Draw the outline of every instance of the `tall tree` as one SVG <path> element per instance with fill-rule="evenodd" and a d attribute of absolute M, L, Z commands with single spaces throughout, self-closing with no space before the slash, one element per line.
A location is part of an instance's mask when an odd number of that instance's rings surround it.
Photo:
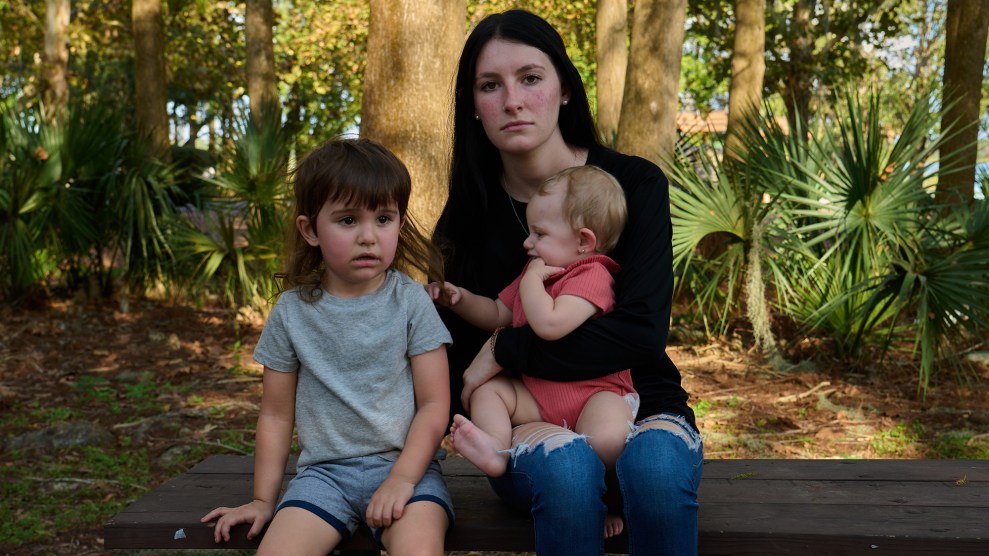
<path fill-rule="evenodd" d="M 135 108 L 138 133 L 147 140 L 154 154 L 161 157 L 167 157 L 169 143 L 169 124 L 167 110 L 167 79 L 165 71 L 164 36 L 164 28 L 161 7 L 161 0 L 132 0 L 132 19 L 134 42 L 135 86 Z"/>
<path fill-rule="evenodd" d="M 448 163 L 451 146 L 451 87 L 465 32 L 466 9 L 464 0 L 370 0 L 371 8 L 360 135 L 380 142 L 395 152 L 407 165 L 413 180 L 413 193 L 409 209 L 427 231 L 431 231 L 446 199 Z"/>
<path fill-rule="evenodd" d="M 246 79 L 252 117 L 257 124 L 261 123 L 263 110 L 272 110 L 276 113 L 268 116 L 274 118 L 280 111 L 280 106 L 277 87 L 273 43 L 272 39 L 274 19 L 272 0 L 246 0 L 245 30 L 246 44 Z"/>
<path fill-rule="evenodd" d="M 738 137 L 740 123 L 754 113 L 758 114 L 763 97 L 763 82 L 765 71 L 765 18 L 766 0 L 735 0 L 735 37 L 731 63 L 732 68 L 726 142 L 729 150 L 740 148 Z"/>
<path fill-rule="evenodd" d="M 944 141 L 940 153 L 942 162 L 935 199 L 941 202 L 960 202 L 971 203 L 974 199 L 974 190 L 977 156 L 978 127 L 976 123 L 980 120 L 980 105 L 987 36 L 989 32 L 989 5 L 983 0 L 948 0 L 943 85 L 943 94 L 947 107 L 942 118 L 942 131 L 950 128 L 955 131 Z"/>
<path fill-rule="evenodd" d="M 68 80 L 68 71 L 69 53 L 67 37 L 67 31 L 70 19 L 70 0 L 47 0 L 46 5 L 44 53 L 43 59 L 44 75 L 44 91 L 43 96 L 49 118 L 59 119 L 67 103 L 69 91 Z"/>
<path fill-rule="evenodd" d="M 791 17 L 791 32 L 789 36 L 789 44 L 790 60 L 786 67 L 784 85 L 782 93 L 788 109 L 787 115 L 790 130 L 798 129 L 806 129 L 806 124 L 810 109 L 813 54 L 815 38 L 813 33 L 812 20 L 817 0 L 798 0 Z"/>
<path fill-rule="evenodd" d="M 610 144 L 615 141 L 619 125 L 628 61 L 628 0 L 598 0 L 596 21 L 597 109 L 597 121 L 598 131 L 606 142 Z"/>
<path fill-rule="evenodd" d="M 672 156 L 676 140 L 676 117 L 678 109 L 679 75 L 685 29 L 686 0 L 640 0 L 635 3 L 630 53 L 618 135 L 617 148 L 627 153 L 636 154 L 663 166 Z"/>

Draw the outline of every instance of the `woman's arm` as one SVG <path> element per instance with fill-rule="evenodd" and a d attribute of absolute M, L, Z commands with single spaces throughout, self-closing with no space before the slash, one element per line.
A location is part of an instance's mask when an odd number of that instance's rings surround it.
<path fill-rule="evenodd" d="M 673 284 L 671 234 L 667 179 L 658 168 L 644 160 L 627 158 L 622 163 L 635 162 L 635 167 L 620 174 L 612 169 L 625 188 L 630 217 L 618 245 L 611 255 L 622 268 L 616 279 L 616 305 L 612 312 L 586 322 L 567 336 L 555 341 L 541 340 L 529 326 L 502 330 L 495 344 L 495 357 L 499 365 L 533 376 L 553 380 L 580 380 L 598 377 L 635 366 L 657 362 L 664 352 L 669 323 Z"/>
<path fill-rule="evenodd" d="M 257 424 L 254 481 L 254 501 L 237 508 L 216 508 L 200 520 L 206 522 L 219 518 L 214 530 L 214 542 L 229 541 L 231 528 L 241 523 L 252 523 L 246 538 L 251 539 L 258 535 L 274 514 L 290 449 L 294 424 L 295 396 L 298 372 L 281 372 L 265 367 L 263 377 L 263 390 L 261 407 Z"/>
<path fill-rule="evenodd" d="M 449 417 L 450 397 L 449 374 L 445 345 L 436 349 L 411 358 L 412 374 L 416 406 L 416 412 L 409 429 L 404 446 L 389 475 L 374 494 L 366 512 L 367 523 L 373 527 L 388 527 L 393 521 L 401 518 L 405 506 L 412 495 L 415 487 L 436 455 L 437 450 L 445 433 Z"/>

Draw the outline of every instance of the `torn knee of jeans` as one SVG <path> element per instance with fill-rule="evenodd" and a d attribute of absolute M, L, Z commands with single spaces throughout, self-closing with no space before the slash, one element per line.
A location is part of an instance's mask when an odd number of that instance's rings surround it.
<path fill-rule="evenodd" d="M 530 453 L 541 446 L 546 454 L 570 444 L 576 440 L 585 438 L 585 436 L 564 428 L 553 425 L 547 425 L 540 427 L 528 427 L 523 431 L 516 430 L 513 434 L 512 447 L 507 452 L 513 457 Z"/>
<path fill-rule="evenodd" d="M 662 414 L 655 417 L 647 419 L 634 428 L 634 430 L 626 437 L 626 444 L 640 434 L 652 431 L 667 431 L 683 441 L 691 451 L 695 451 L 699 450 L 702 443 L 700 435 L 696 433 L 686 420 L 682 416 L 667 414 Z"/>

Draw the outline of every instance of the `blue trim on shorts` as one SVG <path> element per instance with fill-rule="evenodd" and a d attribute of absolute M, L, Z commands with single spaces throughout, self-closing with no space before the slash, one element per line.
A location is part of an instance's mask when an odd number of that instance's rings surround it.
<path fill-rule="evenodd" d="M 441 498 L 434 495 L 424 494 L 422 495 L 414 496 L 408 501 L 406 505 L 419 501 L 428 501 L 433 502 L 439 505 L 443 508 L 447 515 L 449 523 L 448 527 L 453 527 L 455 519 L 452 509 Z"/>
<path fill-rule="evenodd" d="M 309 502 L 296 500 L 287 500 L 277 509 L 280 510 L 286 507 L 297 507 L 309 511 L 325 521 L 335 529 L 342 535 L 342 539 L 341 543 L 348 541 L 351 537 L 351 533 L 344 523 L 323 509 Z"/>
<path fill-rule="evenodd" d="M 440 498 L 434 495 L 424 494 L 412 497 L 406 504 L 406 508 L 410 504 L 419 501 L 426 501 L 433 502 L 440 506 L 446 513 L 449 522 L 448 529 L 454 525 L 454 516 L 451 508 Z M 382 536 L 385 528 L 371 528 L 372 536 L 378 546 L 381 550 L 386 550 L 382 542 Z"/>

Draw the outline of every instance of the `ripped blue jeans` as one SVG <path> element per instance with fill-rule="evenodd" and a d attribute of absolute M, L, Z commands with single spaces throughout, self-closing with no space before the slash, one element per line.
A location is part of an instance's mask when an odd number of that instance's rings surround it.
<path fill-rule="evenodd" d="M 488 480 L 501 500 L 520 511 L 531 513 L 534 521 L 536 551 L 540 556 L 565 555 L 599 555 L 603 553 L 603 532 L 606 507 L 602 499 L 605 492 L 605 467 L 581 435 L 560 428 L 544 429 L 534 434 L 524 425 L 513 432 L 513 452 L 506 475 Z M 666 413 L 645 418 L 636 423 L 616 464 L 616 474 L 623 501 L 625 528 L 628 534 L 630 555 L 680 555 L 697 553 L 697 492 L 702 475 L 703 451 L 700 434 L 680 416 Z"/>

